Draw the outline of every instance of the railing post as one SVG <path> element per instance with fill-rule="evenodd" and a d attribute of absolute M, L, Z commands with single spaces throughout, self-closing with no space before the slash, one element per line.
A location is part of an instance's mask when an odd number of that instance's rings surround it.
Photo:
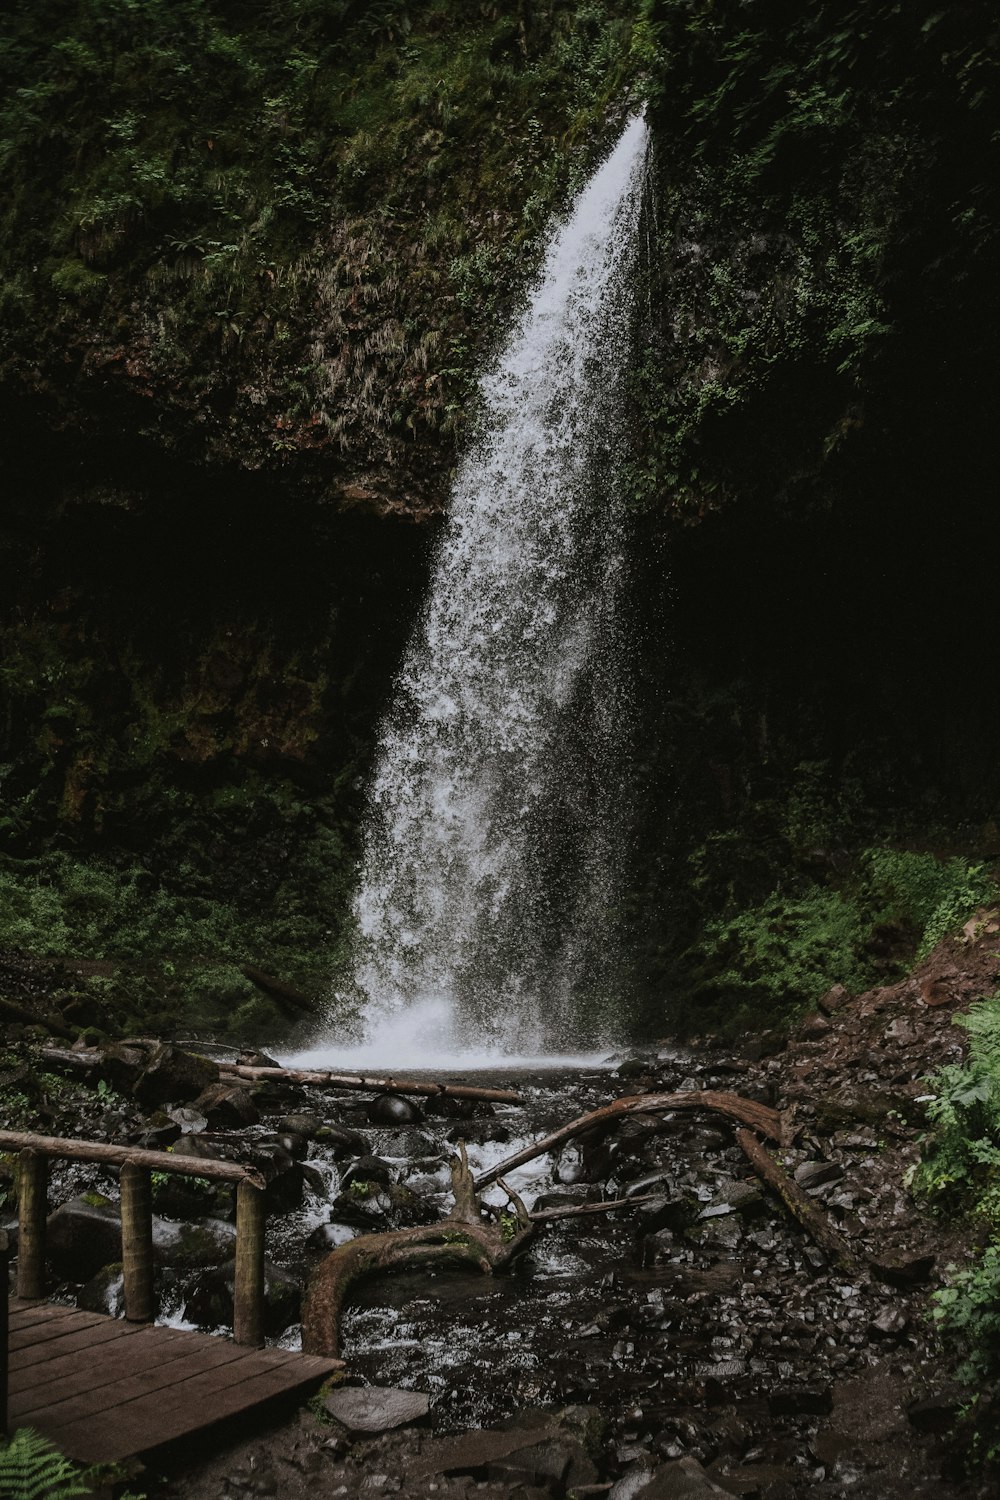
<path fill-rule="evenodd" d="M 152 1322 L 155 1314 L 153 1275 L 151 1178 L 149 1170 L 130 1161 L 123 1164 L 120 1172 L 123 1276 L 124 1284 L 125 1318 L 132 1322 Z"/>
<path fill-rule="evenodd" d="M 0 1230 L 0 1435 L 7 1435 L 9 1350 L 9 1243 L 7 1231 Z"/>
<path fill-rule="evenodd" d="M 45 1155 L 33 1149 L 25 1148 L 20 1151 L 18 1200 L 19 1206 L 18 1262 L 17 1295 L 25 1300 L 38 1300 L 45 1296 L 45 1245 L 47 1177 L 47 1161 Z"/>
<path fill-rule="evenodd" d="M 237 1233 L 234 1296 L 234 1338 L 237 1343 L 260 1347 L 263 1343 L 265 1194 L 262 1190 L 246 1179 L 238 1183 L 236 1226 Z"/>

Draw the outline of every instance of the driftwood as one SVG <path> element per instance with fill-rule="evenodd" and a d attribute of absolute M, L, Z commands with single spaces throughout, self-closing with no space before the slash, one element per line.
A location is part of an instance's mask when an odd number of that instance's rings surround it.
<path fill-rule="evenodd" d="M 274 1067 L 255 1067 L 232 1063 L 219 1063 L 221 1077 L 249 1080 L 281 1080 L 291 1083 L 336 1088 L 464 1099 L 515 1104 L 522 1102 L 520 1095 L 511 1091 L 467 1085 L 424 1081 L 412 1081 L 364 1075 L 342 1074 L 327 1071 Z"/>
<path fill-rule="evenodd" d="M 764 1145 L 749 1129 L 738 1129 L 735 1137 L 759 1177 L 781 1200 L 813 1241 L 836 1265 L 849 1274 L 856 1274 L 860 1268 L 858 1259 L 841 1234 L 833 1226 L 827 1217 L 768 1151 Z"/>
<path fill-rule="evenodd" d="M 450 1216 L 435 1224 L 361 1236 L 338 1247 L 323 1260 L 311 1278 L 304 1303 L 302 1320 L 304 1353 L 338 1357 L 341 1307 L 351 1285 L 361 1277 L 401 1267 L 455 1264 L 492 1274 L 508 1265 L 533 1235 L 533 1224 L 519 1196 L 507 1190 L 514 1218 L 491 1223 L 482 1217 L 464 1145 L 459 1145 L 459 1157 L 452 1162 L 452 1177 L 455 1205 Z"/>
<path fill-rule="evenodd" d="M 781 1122 L 778 1112 L 760 1103 L 733 1094 L 704 1090 L 673 1093 L 626 1096 L 574 1120 L 480 1175 L 473 1183 L 477 1191 L 495 1181 L 513 1169 L 533 1160 L 570 1139 L 594 1127 L 611 1126 L 616 1120 L 632 1114 L 704 1109 L 724 1115 L 776 1141 L 780 1140 Z"/>
<path fill-rule="evenodd" d="M 627 1208 L 660 1199 L 661 1195 L 653 1193 L 624 1198 L 587 1203 L 531 1212 L 529 1216 L 533 1223 L 540 1223 L 580 1216 L 603 1214 L 623 1208 Z M 507 1191 L 506 1184 L 500 1183 Z"/>

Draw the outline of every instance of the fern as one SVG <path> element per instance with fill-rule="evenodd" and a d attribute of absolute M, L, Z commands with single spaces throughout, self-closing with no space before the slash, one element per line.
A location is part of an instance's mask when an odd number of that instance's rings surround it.
<path fill-rule="evenodd" d="M 0 1500 L 75 1500 L 92 1494 L 75 1467 L 46 1439 L 30 1428 L 21 1428 L 7 1442 L 0 1444 Z"/>

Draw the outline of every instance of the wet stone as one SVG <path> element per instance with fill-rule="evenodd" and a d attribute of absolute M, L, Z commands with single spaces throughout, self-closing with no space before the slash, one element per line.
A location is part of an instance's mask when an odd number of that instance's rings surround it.
<path fill-rule="evenodd" d="M 316 1132 L 315 1139 L 336 1159 L 347 1157 L 360 1157 L 370 1154 L 370 1144 L 362 1134 L 338 1123 L 326 1123 Z"/>
<path fill-rule="evenodd" d="M 350 1432 L 361 1434 L 381 1433 L 424 1420 L 430 1412 L 430 1398 L 427 1394 L 388 1387 L 352 1387 L 336 1390 L 326 1397 L 324 1404 L 328 1412 Z"/>
<path fill-rule="evenodd" d="M 391 1093 L 382 1093 L 372 1100 L 367 1109 L 367 1117 L 372 1123 L 386 1125 L 406 1125 L 417 1124 L 424 1118 L 423 1111 L 414 1101 L 402 1095 Z"/>

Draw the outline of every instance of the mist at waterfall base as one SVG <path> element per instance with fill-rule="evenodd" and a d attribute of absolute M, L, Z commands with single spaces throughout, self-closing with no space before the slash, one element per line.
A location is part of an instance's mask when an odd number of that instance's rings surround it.
<path fill-rule="evenodd" d="M 631 731 L 628 628 L 624 619 L 624 513 L 617 471 L 626 445 L 622 397 L 648 140 L 645 120 L 636 115 L 551 236 L 541 274 L 511 335 L 480 381 L 474 434 L 460 463 L 423 613 L 401 667 L 381 735 L 364 821 L 352 974 L 339 985 L 332 1012 L 338 1032 L 295 1059 L 308 1065 L 511 1066 L 522 1060 L 579 1061 L 612 1044 L 623 1004 L 618 916 L 630 818 L 626 788 Z"/>

